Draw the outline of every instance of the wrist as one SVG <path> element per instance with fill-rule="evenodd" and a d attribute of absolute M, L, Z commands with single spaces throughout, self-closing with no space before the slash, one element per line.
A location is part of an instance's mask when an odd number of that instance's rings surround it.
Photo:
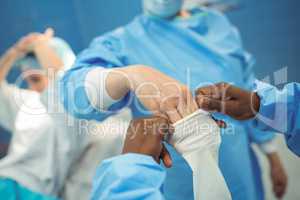
<path fill-rule="evenodd" d="M 49 47 L 48 46 L 47 42 L 43 40 L 39 41 L 37 41 L 31 45 L 33 46 L 31 47 L 32 51 L 36 52 L 35 53 L 39 51 L 41 49 Z"/>
<path fill-rule="evenodd" d="M 251 98 L 253 112 L 254 116 L 259 112 L 260 108 L 260 98 L 256 92 L 254 92 L 251 94 L 252 100 Z"/>

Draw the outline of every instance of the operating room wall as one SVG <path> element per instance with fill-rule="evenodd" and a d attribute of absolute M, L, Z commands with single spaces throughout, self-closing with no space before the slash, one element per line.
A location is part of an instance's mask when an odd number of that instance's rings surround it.
<path fill-rule="evenodd" d="M 72 47 L 76 53 L 85 48 L 94 37 L 130 21 L 137 13 L 141 12 L 141 0 L 1 0 L 0 7 L 0 53 L 2 53 L 19 38 L 28 32 L 37 31 L 42 31 L 49 26 L 55 29 L 58 36 L 64 38 Z M 288 67 L 288 81 L 300 81 L 300 62 L 299 58 L 300 48 L 300 0 L 235 0 L 241 4 L 237 9 L 230 12 L 228 14 L 233 23 L 240 29 L 245 47 L 254 55 L 257 60 L 255 68 L 258 77 L 272 76 L 273 72 L 286 66 Z"/>
<path fill-rule="evenodd" d="M 19 38 L 28 32 L 37 31 L 42 31 L 48 26 L 55 28 L 57 35 L 63 38 L 70 43 L 74 50 L 78 52 L 87 46 L 92 38 L 115 27 L 129 22 L 136 14 L 140 12 L 140 0 L 1 0 L 0 7 L 0 24 L 1 28 L 0 47 L 0 52 L 2 52 Z"/>
<path fill-rule="evenodd" d="M 132 19 L 135 15 L 141 11 L 141 0 L 62 0 L 1 0 L 0 7 L 0 25 L 1 29 L 0 46 L 0 53 L 1 53 L 23 35 L 32 31 L 41 31 L 50 26 L 55 28 L 57 35 L 66 39 L 71 45 L 76 52 L 78 52 L 89 44 L 92 38 L 115 27 L 126 23 Z M 286 66 L 288 67 L 288 81 L 300 81 L 300 76 L 298 76 L 300 69 L 300 60 L 298 59 L 300 51 L 300 14 L 299 10 L 300 4 L 300 0 L 234 0 L 241 3 L 238 9 L 230 12 L 228 14 L 233 23 L 240 29 L 245 46 L 257 59 L 257 64 L 255 70 L 259 78 L 272 75 L 274 71 Z"/>
<path fill-rule="evenodd" d="M 245 47 L 249 52 L 253 54 L 257 61 L 255 68 L 256 76 L 261 79 L 270 78 L 272 84 L 277 84 L 274 81 L 273 73 L 287 66 L 287 82 L 296 81 L 300 82 L 300 11 L 299 13 L 300 4 L 300 0 L 242 0 L 241 3 L 240 8 L 228 14 L 232 22 L 240 29 Z"/>

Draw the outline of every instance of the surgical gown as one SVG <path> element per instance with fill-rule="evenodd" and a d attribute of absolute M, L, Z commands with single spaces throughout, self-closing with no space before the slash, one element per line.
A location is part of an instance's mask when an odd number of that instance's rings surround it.
<path fill-rule="evenodd" d="M 296 154 L 300 157 L 300 125 L 299 121 L 300 117 L 299 107 L 300 101 L 300 83 L 291 83 L 286 85 L 282 90 L 278 90 L 275 86 L 268 85 L 262 89 L 257 91 L 261 99 L 259 114 L 254 121 L 254 125 L 263 130 L 272 130 L 280 132 L 285 134 L 286 141 L 289 148 Z M 256 84 L 261 86 L 261 82 L 257 81 Z"/>
<path fill-rule="evenodd" d="M 139 64 L 150 66 L 186 84 L 193 90 L 204 85 L 225 81 L 249 89 L 253 87 L 255 79 L 252 69 L 254 62 L 253 58 L 243 48 L 238 31 L 221 13 L 204 9 L 191 10 L 192 17 L 185 19 L 178 18 L 171 21 L 149 17 L 144 15 L 137 16 L 131 23 L 95 39 L 87 50 L 81 53 L 72 69 L 65 74 L 61 85 L 64 96 L 62 100 L 66 108 L 70 113 L 79 118 L 102 120 L 114 113 L 102 112 L 92 107 L 87 96 L 84 86 L 86 74 L 97 67 L 111 68 Z M 263 197 L 261 185 L 257 185 L 254 177 L 260 177 L 253 169 L 252 165 L 257 163 L 251 162 L 251 155 L 252 151 L 247 133 L 247 126 L 224 115 L 215 115 L 228 123 L 228 127 L 222 134 L 222 143 L 220 149 L 219 164 L 233 198 L 245 200 L 261 199 Z M 191 171 L 184 159 L 170 147 L 173 158 L 173 167 L 167 170 L 167 176 L 164 186 L 164 195 L 166 199 L 193 199 L 193 188 Z M 110 107 L 110 111 L 116 110 L 129 104 L 133 112 L 133 117 L 142 116 L 133 103 L 128 103 L 128 95 Z M 263 137 L 274 138 L 273 132 L 269 132 Z M 256 129 L 251 129 L 255 134 Z"/>
<path fill-rule="evenodd" d="M 135 200 L 160 200 L 164 199 L 163 194 L 162 196 L 163 186 L 162 188 L 166 175 L 165 170 L 159 165 L 154 161 L 152 157 L 138 154 L 128 154 L 119 156 L 110 159 L 104 160 L 97 170 L 93 183 L 93 189 L 91 197 L 92 200 L 100 200 L 107 199 L 122 200 L 126 199 Z"/>

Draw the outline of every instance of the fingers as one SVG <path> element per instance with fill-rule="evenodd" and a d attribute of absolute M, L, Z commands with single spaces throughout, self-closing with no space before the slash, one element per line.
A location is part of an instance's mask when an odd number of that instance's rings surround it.
<path fill-rule="evenodd" d="M 183 118 L 188 115 L 188 112 L 186 103 L 184 99 L 182 98 L 180 98 L 178 102 L 177 109 L 176 109 L 180 116 L 180 119 Z"/>
<path fill-rule="evenodd" d="M 287 182 L 283 181 L 274 181 L 273 179 L 273 190 L 276 197 L 280 199 L 283 197 L 286 191 Z"/>
<path fill-rule="evenodd" d="M 221 99 L 226 100 L 234 98 L 239 98 L 242 96 L 247 95 L 248 92 L 242 89 L 228 83 L 216 83 L 218 84 L 203 87 L 199 88 L 196 90 L 196 94 L 197 96 L 200 95 L 209 97 L 215 99 Z"/>
<path fill-rule="evenodd" d="M 45 36 L 49 39 L 53 37 L 54 35 L 54 29 L 52 28 L 47 28 L 44 33 Z"/>
<path fill-rule="evenodd" d="M 175 130 L 175 129 L 172 125 L 169 119 L 167 118 L 157 117 L 155 118 L 156 120 L 156 129 L 155 127 L 156 131 L 157 132 L 161 135 L 161 139 L 162 139 L 166 136 L 170 134 L 173 134 Z"/>
<path fill-rule="evenodd" d="M 284 196 L 286 188 L 284 187 L 286 186 L 279 184 L 281 185 L 275 185 L 273 189 L 276 197 L 280 199 Z"/>
<path fill-rule="evenodd" d="M 215 122 L 216 122 L 220 129 L 221 128 L 227 128 L 227 126 L 226 122 L 222 121 L 224 120 L 219 120 L 213 117 L 212 117 Z"/>
<path fill-rule="evenodd" d="M 191 114 L 197 110 L 198 108 L 197 104 L 192 94 L 189 89 L 185 86 L 181 86 L 181 93 L 178 97 L 176 101 L 177 101 L 176 109 L 180 116 L 180 119 L 181 119 Z M 174 123 L 179 120 L 179 119 L 176 119 L 176 121 L 172 120 L 173 122 Z M 178 115 L 177 115 L 174 117 L 178 117 Z"/>
<path fill-rule="evenodd" d="M 237 108 L 236 102 L 234 100 L 230 100 L 226 101 L 218 100 L 202 96 L 197 96 L 197 101 L 199 108 L 203 109 L 207 111 L 214 112 L 218 112 L 231 116 L 233 116 Z"/>
<path fill-rule="evenodd" d="M 160 104 L 160 109 L 159 107 L 160 113 L 161 113 L 166 116 L 167 116 L 169 120 L 172 124 L 178 121 L 184 117 L 180 114 L 180 113 L 177 107 L 179 103 L 177 97 L 168 97 L 164 99 L 163 99 Z"/>
<path fill-rule="evenodd" d="M 166 167 L 168 168 L 172 167 L 172 159 L 170 154 L 164 144 L 162 144 L 162 149 L 160 157 Z"/>
<path fill-rule="evenodd" d="M 219 100 L 203 96 L 197 96 L 197 101 L 199 108 L 203 109 L 207 111 L 221 112 L 222 111 L 223 103 L 221 100 Z"/>
<path fill-rule="evenodd" d="M 183 118 L 182 116 L 177 109 L 173 109 L 165 112 L 169 119 L 172 124 L 176 123 L 178 121 Z"/>
<path fill-rule="evenodd" d="M 198 107 L 192 93 L 190 91 L 185 85 L 182 90 L 183 91 L 183 95 L 184 101 L 186 104 L 187 108 L 189 112 L 189 114 L 193 113 L 194 112 L 198 109 Z"/>
<path fill-rule="evenodd" d="M 196 90 L 196 96 L 204 96 L 215 99 L 221 99 L 221 95 L 220 91 L 221 92 L 219 88 L 218 84 L 214 85 L 213 85 L 201 87 Z"/>

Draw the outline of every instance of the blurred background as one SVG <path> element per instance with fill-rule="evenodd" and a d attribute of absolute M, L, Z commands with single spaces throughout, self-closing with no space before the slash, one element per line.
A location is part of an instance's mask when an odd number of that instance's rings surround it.
<path fill-rule="evenodd" d="M 53 27 L 59 37 L 64 38 L 72 47 L 76 53 L 87 47 L 91 40 L 95 37 L 118 26 L 123 25 L 128 22 L 136 15 L 141 12 L 141 0 L 41 0 L 1 0 L 0 7 L 0 52 L 1 54 L 23 35 L 33 31 L 43 32 L 47 27 Z M 233 23 L 237 26 L 241 33 L 245 48 L 254 55 L 257 61 L 255 69 L 258 78 L 263 79 L 267 78 L 272 84 L 274 80 L 273 73 L 287 66 L 287 82 L 300 81 L 300 11 L 300 0 L 225 0 L 217 2 L 216 8 L 222 8 Z M 289 175 L 290 180 L 288 193 L 285 199 L 295 200 L 300 199 L 300 192 L 299 188 L 300 182 L 300 160 L 297 160 L 284 146 L 282 139 L 279 139 L 280 153 L 283 159 Z M 4 156 L 11 137 L 9 133 L 0 127 L 0 156 Z M 268 179 L 269 174 L 267 163 L 263 157 L 258 153 L 261 164 L 264 169 L 264 175 L 266 183 L 267 199 L 274 199 L 271 193 L 271 189 Z M 14 78 L 14 73 L 9 78 L 11 82 Z"/>

